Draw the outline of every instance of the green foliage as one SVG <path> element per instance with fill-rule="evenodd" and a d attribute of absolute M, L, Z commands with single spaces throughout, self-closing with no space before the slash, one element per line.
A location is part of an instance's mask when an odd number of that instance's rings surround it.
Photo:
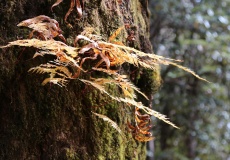
<path fill-rule="evenodd" d="M 156 109 L 162 113 L 170 116 L 179 126 L 183 126 L 179 132 L 175 132 L 166 126 L 161 124 L 156 132 L 160 132 L 159 141 L 155 141 L 157 145 L 156 151 L 157 159 L 163 159 L 162 155 L 166 154 L 170 157 L 174 157 L 177 153 L 192 159 L 218 159 L 229 159 L 229 145 L 230 141 L 229 132 L 229 111 L 230 70 L 229 47 L 230 43 L 229 28 L 230 20 L 229 13 L 230 1 L 208 1 L 204 0 L 190 1 L 168 0 L 170 1 L 151 1 L 150 6 L 152 14 L 152 29 L 151 36 L 157 54 L 185 60 L 183 65 L 193 69 L 193 70 L 208 79 L 213 83 L 205 84 L 182 72 L 171 67 L 162 67 L 162 77 L 164 84 L 161 91 L 157 94 L 154 102 Z M 182 158 L 174 158 L 177 159 L 184 159 Z"/>

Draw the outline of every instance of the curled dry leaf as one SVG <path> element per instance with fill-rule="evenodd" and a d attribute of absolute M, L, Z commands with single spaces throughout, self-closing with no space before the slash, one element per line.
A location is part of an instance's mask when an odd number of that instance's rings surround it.
<path fill-rule="evenodd" d="M 53 7 L 54 7 L 58 5 L 62 2 L 64 1 L 62 0 L 58 0 L 52 5 L 51 10 L 53 13 Z"/>
<path fill-rule="evenodd" d="M 78 19 L 81 19 L 83 12 L 84 4 L 84 0 L 71 0 L 70 7 L 67 13 L 66 14 L 64 19 L 67 24 L 69 24 L 70 28 L 71 27 L 73 26 L 67 22 L 67 19 L 69 15 L 70 15 L 74 8 L 75 6 L 78 14 Z M 62 2 L 64 1 L 62 0 L 58 0 L 52 5 L 51 10 L 52 11 L 53 11 L 53 7 L 57 6 L 58 5 Z"/>
<path fill-rule="evenodd" d="M 39 39 L 45 40 L 49 40 L 55 38 L 55 37 L 59 37 L 62 41 L 66 42 L 66 41 L 63 35 L 62 36 L 62 31 L 59 26 L 59 24 L 55 19 L 51 19 L 50 17 L 43 15 L 42 15 L 29 19 L 25 20 L 19 23 L 17 26 L 22 26 L 27 27 L 33 29 L 33 30 L 30 34 L 29 38 L 32 38 L 34 34 L 37 34 L 37 37 L 35 38 L 39 37 Z"/>
<path fill-rule="evenodd" d="M 142 142 L 153 140 L 154 138 L 149 130 L 152 126 L 150 125 L 151 119 L 150 120 L 150 115 L 146 114 L 144 114 L 142 115 L 138 110 L 140 109 L 137 107 L 135 107 L 135 124 L 133 125 L 128 121 L 127 123 L 129 130 L 132 134 L 133 138 L 139 141 L 144 141 Z"/>

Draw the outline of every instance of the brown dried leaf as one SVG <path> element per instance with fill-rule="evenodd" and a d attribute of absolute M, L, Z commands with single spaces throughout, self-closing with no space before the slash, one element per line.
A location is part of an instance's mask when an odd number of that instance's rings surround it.
<path fill-rule="evenodd" d="M 75 6 L 78 14 L 78 19 L 82 19 L 81 18 L 83 14 L 84 0 L 82 0 L 82 5 L 80 1 L 81 0 L 71 0 L 70 7 L 66 14 L 64 18 L 65 22 L 69 25 L 68 26 L 72 28 L 72 25 L 71 24 L 67 22 L 67 19 L 71 13 L 73 10 Z M 54 7 L 60 4 L 63 0 L 58 0 L 52 5 L 51 10 L 53 13 L 53 7 Z"/>
<path fill-rule="evenodd" d="M 22 26 L 27 27 L 33 29 L 33 31 L 31 32 L 29 37 L 32 37 L 34 33 L 34 32 L 38 33 L 38 37 L 42 37 L 43 40 L 49 40 L 54 38 L 58 36 L 60 38 L 65 42 L 67 42 L 66 41 L 63 35 L 62 36 L 62 31 L 59 26 L 59 24 L 55 19 L 51 19 L 50 17 L 43 15 L 42 15 L 29 19 L 25 20 L 19 23 L 17 26 Z"/>
<path fill-rule="evenodd" d="M 52 5 L 51 10 L 53 13 L 53 7 L 54 7 L 58 5 L 62 2 L 64 1 L 62 0 L 58 0 Z"/>

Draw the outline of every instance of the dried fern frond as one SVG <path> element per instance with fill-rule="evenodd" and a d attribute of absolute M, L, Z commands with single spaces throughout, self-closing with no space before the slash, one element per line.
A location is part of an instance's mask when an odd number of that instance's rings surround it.
<path fill-rule="evenodd" d="M 42 64 L 40 65 L 29 69 L 28 72 L 34 72 L 42 74 L 45 73 L 50 73 L 48 74 L 55 76 L 53 75 L 57 75 L 63 78 L 66 78 L 71 79 L 72 77 L 72 73 L 68 70 L 69 69 L 63 66 L 59 66 L 48 63 L 46 64 Z"/>
<path fill-rule="evenodd" d="M 9 42 L 9 44 L 5 46 L 1 46 L 0 48 L 4 48 L 12 46 L 19 46 L 30 47 L 34 47 L 40 49 L 39 51 L 35 53 L 34 57 L 38 56 L 36 55 L 40 55 L 42 56 L 46 54 L 53 55 L 55 55 L 60 63 L 67 65 L 70 65 L 79 68 L 81 71 L 81 69 L 78 64 L 78 61 L 75 59 L 77 56 L 78 55 L 77 48 L 69 46 L 64 43 L 59 41 L 51 40 L 44 41 L 36 39 L 26 39 L 22 40 L 18 40 L 11 42 Z"/>
<path fill-rule="evenodd" d="M 122 45 L 100 41 L 91 40 L 91 39 L 87 37 L 79 34 L 75 40 L 76 43 L 80 38 L 91 43 L 90 44 L 82 48 L 81 53 L 85 53 L 84 52 L 89 50 L 90 49 L 97 48 L 102 51 L 94 50 L 95 54 L 99 54 L 101 56 L 102 60 L 95 66 L 98 67 L 102 62 L 106 62 L 107 69 L 109 69 L 110 65 L 112 66 L 115 65 L 121 65 L 126 62 L 134 65 L 138 67 L 141 66 L 145 68 L 153 69 L 154 70 L 156 65 L 162 64 L 166 65 L 170 64 L 176 66 L 174 65 L 181 66 L 171 61 L 181 61 L 179 60 L 175 60 L 167 58 L 153 54 L 147 54 L 143 52 L 137 50 L 133 48 Z M 196 76 L 196 77 L 201 79 L 204 80 L 193 72 L 191 72 L 188 68 L 187 70 L 185 66 L 180 68 L 191 73 Z M 112 37 L 113 41 L 114 37 Z"/>
<path fill-rule="evenodd" d="M 68 81 L 62 78 L 46 78 L 42 83 L 42 85 L 46 85 L 48 82 L 51 83 L 55 84 L 61 87 L 66 86 L 66 85 Z"/>
<path fill-rule="evenodd" d="M 106 91 L 105 86 L 104 86 L 92 81 L 83 79 L 78 79 L 81 81 L 87 84 L 89 84 L 96 88 L 97 89 L 101 92 L 106 94 L 111 98 L 117 101 L 119 101 L 118 98 L 114 97 L 109 93 Z"/>
<path fill-rule="evenodd" d="M 170 64 L 179 68 L 187 72 L 192 74 L 193 75 L 197 78 L 201 80 L 205 81 L 209 83 L 211 83 L 211 82 L 203 78 L 198 75 L 193 71 L 190 69 L 183 66 L 179 65 L 176 63 L 171 62 Z"/>
<path fill-rule="evenodd" d="M 98 68 L 92 67 L 93 70 L 100 71 L 108 74 L 109 75 L 117 75 L 118 73 L 117 72 L 119 71 L 115 70 L 106 69 L 102 68 Z"/>
<path fill-rule="evenodd" d="M 95 78 L 97 79 L 91 78 L 93 81 L 95 83 L 99 85 L 103 86 L 107 84 L 114 84 L 120 87 L 122 90 L 125 97 L 134 98 L 136 98 L 136 96 L 134 92 L 134 88 L 136 87 L 134 87 L 132 88 L 131 85 L 129 87 L 129 82 L 125 82 L 117 81 L 116 79 L 108 78 Z"/>
<path fill-rule="evenodd" d="M 130 47 L 113 43 L 101 41 L 93 41 L 88 38 L 85 36 L 81 36 L 81 38 L 89 42 L 94 43 L 95 48 L 99 48 L 103 51 L 107 51 L 107 55 L 105 55 L 110 61 L 110 65 L 121 65 L 126 62 L 134 65 L 138 67 L 140 66 L 154 70 L 156 65 L 162 64 L 165 65 L 172 65 L 177 67 L 189 73 L 190 73 L 199 79 L 208 82 L 206 79 L 202 78 L 193 71 L 174 62 L 181 62 L 181 60 L 177 60 L 169 58 L 165 58 L 165 57 L 153 54 L 148 54 Z M 120 32 L 122 28 L 121 26 L 110 38 L 111 42 Z M 107 64 L 107 68 L 109 68 L 108 66 Z"/>
<path fill-rule="evenodd" d="M 144 68 L 155 69 L 154 65 L 160 65 L 158 64 L 168 65 L 172 65 L 177 67 L 185 71 L 190 73 L 199 79 L 207 82 L 210 82 L 203 78 L 202 78 L 193 71 L 174 62 L 172 61 L 176 61 L 180 62 L 180 60 L 176 60 L 153 54 L 148 54 L 127 46 L 119 45 L 111 43 L 101 41 L 97 43 L 99 44 L 103 44 L 106 46 L 112 46 L 116 48 L 116 50 L 118 49 L 123 50 L 123 53 L 127 53 L 123 56 L 118 53 L 120 52 L 116 52 L 110 51 L 114 54 L 119 54 L 119 57 L 123 59 L 123 62 L 127 62 L 134 65 L 138 66 L 138 64 Z M 128 54 L 130 55 L 127 55 Z"/>
<path fill-rule="evenodd" d="M 143 92 L 142 93 L 138 87 L 137 87 L 132 83 L 130 81 L 127 77 L 126 75 L 121 75 L 117 74 L 117 78 L 116 76 L 115 79 L 117 83 L 122 88 L 123 92 L 128 91 L 130 93 L 132 93 L 134 91 L 138 92 L 140 94 L 148 100 L 148 98 Z M 132 97 L 130 98 L 137 98 L 134 96 Z"/>
<path fill-rule="evenodd" d="M 143 96 L 148 100 L 148 98 L 144 93 L 140 91 L 140 89 L 135 86 L 135 85 L 131 83 L 127 76 L 128 75 L 121 75 L 117 73 L 117 71 L 100 68 L 96 68 L 94 67 L 91 69 L 98 71 L 100 71 L 106 73 L 110 75 L 114 75 L 116 77 L 113 79 L 117 80 L 113 83 L 119 84 L 119 86 L 123 89 L 131 88 Z"/>
<path fill-rule="evenodd" d="M 128 75 L 121 75 L 117 73 L 117 71 L 100 68 L 97 68 L 93 67 L 92 69 L 106 73 L 110 75 L 114 75 L 115 76 L 114 78 L 115 82 L 114 80 L 113 83 L 117 84 L 121 87 L 124 92 L 126 92 L 124 91 L 128 89 L 132 89 L 134 90 L 143 96 L 148 100 L 148 98 L 144 93 L 140 91 L 140 89 L 135 86 L 135 85 L 131 83 L 127 76 Z M 135 98 L 134 94 L 133 96 L 131 96 L 129 97 Z M 110 83 L 112 82 L 110 79 Z M 133 92 L 132 90 L 131 92 Z"/>
<path fill-rule="evenodd" d="M 118 86 L 122 89 L 123 92 L 125 97 L 134 98 L 136 98 L 136 94 L 133 92 L 135 91 L 142 95 L 143 96 L 147 99 L 149 98 L 145 95 L 145 94 L 141 92 L 139 88 L 138 88 L 130 82 L 128 78 L 127 79 L 127 75 L 121 75 L 117 73 L 114 76 L 116 77 L 106 78 L 90 78 L 94 81 L 93 82 L 101 86 L 104 86 L 106 84 L 114 84 Z"/>
<path fill-rule="evenodd" d="M 174 124 L 168 120 L 168 119 L 165 115 L 161 114 L 160 113 L 149 108 L 145 106 L 140 102 L 136 102 L 135 100 L 127 98 L 123 99 L 125 98 L 119 98 L 119 100 L 127 104 L 130 104 L 137 107 L 137 108 L 141 109 L 146 113 L 150 115 L 152 115 L 157 118 L 174 127 L 179 129 L 179 127 L 178 127 Z"/>
<path fill-rule="evenodd" d="M 120 32 L 126 27 L 122 26 L 120 27 L 110 36 L 108 41 L 112 43 L 113 43 L 114 39 L 120 34 Z"/>
<path fill-rule="evenodd" d="M 38 73 L 49 73 L 52 79 L 55 75 L 60 76 L 56 78 L 64 78 L 64 81 L 66 81 L 66 77 L 68 79 L 74 78 L 72 74 L 67 67 L 68 66 L 69 66 L 75 70 L 77 70 L 76 69 L 84 71 L 78 64 L 80 59 L 76 56 L 78 55 L 77 48 L 69 46 L 60 41 L 50 40 L 44 41 L 36 39 L 25 39 L 23 40 L 19 40 L 11 42 L 8 45 L 0 47 L 3 48 L 13 46 L 17 46 L 34 47 L 39 49 L 34 55 L 33 57 L 42 56 L 47 55 L 45 54 L 57 56 L 55 57 L 58 58 L 53 61 L 50 61 L 50 63 L 44 64 L 41 65 L 30 69 L 29 71 L 35 71 Z M 51 83 L 58 84 L 55 81 Z"/>
<path fill-rule="evenodd" d="M 91 27 L 85 27 L 83 31 L 76 37 L 77 40 L 75 40 L 75 45 L 76 43 L 79 39 L 83 39 L 81 38 L 80 38 L 82 36 L 87 37 L 89 39 L 95 41 L 104 39 L 101 37 L 103 36 L 101 36 L 96 32 L 95 28 Z M 79 38 L 78 36 L 79 36 L 80 36 Z"/>
<path fill-rule="evenodd" d="M 115 129 L 123 136 L 123 134 L 121 130 L 117 124 L 117 123 L 112 120 L 106 116 L 104 115 L 93 112 L 92 113 L 102 119 L 107 122 Z"/>
<path fill-rule="evenodd" d="M 59 41 L 51 40 L 44 41 L 37 39 L 25 39 L 21 40 L 18 40 L 10 42 L 9 43 L 9 44 L 5 46 L 1 46 L 0 48 L 5 48 L 13 46 L 31 47 L 37 48 L 42 50 L 45 51 L 54 51 L 52 52 L 47 52 L 47 54 L 56 54 L 55 50 L 56 51 L 61 51 L 66 52 L 67 55 L 73 58 L 77 57 L 78 55 L 77 48 L 69 46 L 64 43 Z"/>

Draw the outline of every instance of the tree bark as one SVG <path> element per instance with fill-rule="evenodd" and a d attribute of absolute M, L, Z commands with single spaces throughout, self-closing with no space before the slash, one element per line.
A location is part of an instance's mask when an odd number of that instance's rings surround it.
<path fill-rule="evenodd" d="M 56 85 L 51 85 L 41 86 L 41 82 L 46 76 L 27 73 L 28 69 L 47 61 L 50 57 L 39 57 L 31 59 L 36 49 L 30 48 L 24 48 L 14 47 L 0 50 L 0 95 L 1 99 L 0 104 L 0 159 L 8 160 L 17 159 L 82 159 L 145 159 L 145 143 L 136 142 L 126 130 L 126 122 L 131 116 L 130 111 L 91 87 L 87 86 L 76 80 L 70 81 L 66 88 L 62 88 Z M 151 52 L 151 45 L 149 39 L 149 15 L 146 6 L 147 1 L 139 0 L 128 0 L 120 2 L 113 0 L 85 0 L 83 11 L 83 16 L 79 21 L 75 9 L 67 19 L 72 24 L 73 28 L 69 28 L 64 21 L 63 18 L 69 9 L 70 1 L 64 1 L 54 8 L 53 14 L 50 9 L 55 0 L 22 0 L 18 1 L 12 0 L 2 0 L 0 7 L 0 45 L 5 45 L 10 41 L 27 37 L 29 30 L 24 28 L 18 28 L 17 25 L 20 21 L 40 15 L 46 15 L 57 20 L 60 26 L 63 31 L 69 45 L 73 45 L 73 41 L 76 35 L 83 31 L 84 27 L 94 27 L 96 31 L 106 39 L 118 28 L 128 23 L 135 31 L 135 40 L 131 43 L 127 42 L 126 37 L 130 34 L 127 29 L 119 39 L 131 46 L 146 52 Z M 97 112 L 107 116 L 119 124 L 119 125 L 126 134 L 126 139 L 122 138 L 110 125 L 94 116 L 91 111 Z M 109 89 L 114 91 L 114 94 L 119 94 L 119 90 L 109 85 Z"/>

